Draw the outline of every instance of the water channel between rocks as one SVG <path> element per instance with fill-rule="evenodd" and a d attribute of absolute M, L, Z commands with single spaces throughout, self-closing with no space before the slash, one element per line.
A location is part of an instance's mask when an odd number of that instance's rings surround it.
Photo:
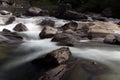
<path fill-rule="evenodd" d="M 0 31 L 5 28 L 10 30 L 13 31 L 12 29 L 16 24 L 21 23 L 25 24 L 29 30 L 30 31 L 22 32 L 17 33 L 20 34 L 23 38 L 24 36 L 24 43 L 16 44 L 11 43 L 1 44 L 0 49 L 0 80 L 37 80 L 37 78 L 39 75 L 39 70 L 29 62 L 51 51 L 59 48 L 63 46 L 57 46 L 55 42 L 51 42 L 51 39 L 41 39 L 39 38 L 39 34 L 42 28 L 40 25 L 37 25 L 44 19 L 51 19 L 55 21 L 55 26 L 59 27 L 67 22 L 67 21 L 59 19 L 48 17 L 32 17 L 28 18 L 16 18 L 16 21 L 9 25 L 1 25 L 0 27 Z M 93 42 L 86 41 L 82 41 L 84 42 L 81 42 L 80 46 L 72 47 L 70 47 L 73 57 L 74 56 L 81 59 L 90 60 L 98 62 L 107 66 L 110 68 L 110 71 L 106 72 L 106 73 L 94 76 L 83 71 L 82 70 L 80 67 L 79 63 L 71 70 L 73 71 L 69 71 L 70 73 L 65 76 L 70 76 L 65 80 L 119 80 L 120 78 L 120 67 L 119 69 L 120 63 L 120 47 L 117 45 L 108 45 L 103 43 L 97 42 L 91 41 Z M 81 73 L 82 71 L 82 75 Z M 91 76 L 93 77 L 90 77 Z"/>

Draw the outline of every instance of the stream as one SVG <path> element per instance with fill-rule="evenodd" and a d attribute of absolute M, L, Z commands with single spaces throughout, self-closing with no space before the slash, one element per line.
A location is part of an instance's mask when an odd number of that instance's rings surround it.
<path fill-rule="evenodd" d="M 16 32 L 24 38 L 24 43 L 17 44 L 13 43 L 9 43 L 3 44 L 0 45 L 0 80 L 38 80 L 39 76 L 39 69 L 37 68 L 31 63 L 29 62 L 31 61 L 46 54 L 51 51 L 59 48 L 63 46 L 57 46 L 57 43 L 55 42 L 51 42 L 51 39 L 41 39 L 39 38 L 39 34 L 42 29 L 42 26 L 38 25 L 43 19 L 51 19 L 55 21 L 55 26 L 58 27 L 62 26 L 63 25 L 68 22 L 68 21 L 51 17 L 26 17 L 24 18 L 16 18 L 16 19 L 12 24 L 6 25 L 0 25 L 0 31 L 1 31 L 5 28 L 10 30 L 14 32 L 13 28 L 14 28 L 15 25 L 19 23 L 24 23 L 22 24 L 26 25 L 29 30 L 24 32 Z M 96 61 L 105 65 L 109 67 L 111 71 L 108 73 L 93 77 L 92 79 L 80 78 L 80 74 L 78 73 L 82 70 L 79 68 L 79 64 L 76 66 L 70 74 L 71 76 L 66 80 L 120 80 L 120 67 L 119 69 L 120 63 L 120 46 L 116 45 L 111 45 L 98 42 L 90 41 L 82 41 L 80 46 L 72 47 L 70 47 L 70 49 L 72 53 L 72 55 L 78 58 L 83 58 L 87 60 L 91 60 Z M 108 19 L 108 20 L 113 21 L 112 19 Z M 88 73 L 84 73 L 82 74 L 86 74 Z M 85 75 L 88 76 L 90 75 Z M 117 20 L 116 21 L 117 23 Z"/>

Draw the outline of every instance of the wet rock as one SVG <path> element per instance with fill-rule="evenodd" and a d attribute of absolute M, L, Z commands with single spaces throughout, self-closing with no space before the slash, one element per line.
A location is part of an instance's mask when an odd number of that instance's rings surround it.
<path fill-rule="evenodd" d="M 120 44 L 120 34 L 109 34 L 111 35 L 107 35 L 104 40 L 104 43 L 115 44 Z"/>
<path fill-rule="evenodd" d="M 57 66 L 64 63 L 69 60 L 70 56 L 71 58 L 71 53 L 68 47 L 64 47 L 54 50 L 46 55 L 42 58 L 38 58 L 38 59 L 32 61 L 32 64 L 39 66 L 42 66 L 42 68 L 49 69 Z"/>
<path fill-rule="evenodd" d="M 27 31 L 28 29 L 24 24 L 20 23 L 16 25 L 13 29 L 13 30 L 18 31 Z"/>
<path fill-rule="evenodd" d="M 36 7 L 32 7 L 28 9 L 27 14 L 31 16 L 42 16 L 50 14 L 47 12 L 49 11 L 43 10 L 40 8 Z"/>
<path fill-rule="evenodd" d="M 77 37 L 67 33 L 59 33 L 55 35 L 52 40 L 54 42 L 59 42 L 64 44 L 68 46 L 74 46 L 74 42 L 75 43 L 79 42 L 80 38 L 79 40 L 79 36 Z"/>
<path fill-rule="evenodd" d="M 54 27 L 55 23 L 55 21 L 49 19 L 45 19 L 39 24 L 42 26 L 49 26 Z"/>
<path fill-rule="evenodd" d="M 35 16 L 38 15 L 39 15 L 39 13 L 43 10 L 41 9 L 36 7 L 32 7 L 28 9 L 28 13 Z"/>
<path fill-rule="evenodd" d="M 59 27 L 63 30 L 70 30 L 74 31 L 77 30 L 78 24 L 77 22 L 72 21 L 68 23 L 67 23 L 61 27 Z"/>
<path fill-rule="evenodd" d="M 39 78 L 41 79 L 38 80 L 62 80 L 62 78 L 66 71 L 66 65 L 64 64 L 65 65 L 61 65 L 46 72 L 45 72 L 43 76 Z"/>
<path fill-rule="evenodd" d="M 47 26 L 45 27 L 44 27 L 40 34 L 40 38 L 43 38 L 41 39 L 46 38 L 50 38 L 54 36 L 57 32 L 57 29 L 56 29 L 52 27 Z"/>
<path fill-rule="evenodd" d="M 10 16 L 12 17 L 9 17 L 7 21 L 4 23 L 7 25 L 13 23 L 15 21 L 15 17 L 14 16 Z"/>
<path fill-rule="evenodd" d="M 12 15 L 12 13 L 8 11 L 4 10 L 1 10 L 0 13 L 2 15 Z"/>
<path fill-rule="evenodd" d="M 4 28 L 3 31 L 4 32 L 12 32 L 9 30 Z"/>
<path fill-rule="evenodd" d="M 92 61 L 87 61 L 89 62 L 85 61 L 83 63 L 82 61 L 82 65 L 81 63 L 83 69 L 88 72 L 94 75 L 98 75 L 104 73 L 108 70 L 108 67 L 102 64 Z"/>
<path fill-rule="evenodd" d="M 16 33 L 12 32 L 5 31 L 7 32 L 0 32 L 0 43 L 4 43 L 15 42 L 20 42 L 24 39 Z"/>

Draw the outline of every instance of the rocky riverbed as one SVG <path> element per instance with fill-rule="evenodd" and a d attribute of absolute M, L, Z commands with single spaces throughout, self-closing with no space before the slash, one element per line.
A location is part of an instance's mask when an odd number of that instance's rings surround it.
<path fill-rule="evenodd" d="M 118 24 L 120 20 L 115 21 L 105 17 L 95 15 L 81 14 L 74 11 L 69 10 L 65 10 L 64 15 L 58 14 L 53 16 L 59 17 L 57 18 L 48 16 L 48 12 L 44 10 L 34 7 L 27 10 L 29 16 L 21 15 L 18 18 L 14 15 L 5 13 L 0 16 L 0 50 L 0 80 L 81 80 L 119 80 L 119 68 L 120 62 L 119 64 L 120 56 L 119 58 L 120 52 L 119 48 L 120 42 L 120 25 Z M 65 18 L 63 19 L 57 19 L 59 18 Z"/>

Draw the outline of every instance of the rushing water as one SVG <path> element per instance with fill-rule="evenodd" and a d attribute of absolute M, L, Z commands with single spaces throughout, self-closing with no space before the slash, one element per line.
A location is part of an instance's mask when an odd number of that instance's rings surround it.
<path fill-rule="evenodd" d="M 67 22 L 67 21 L 49 17 L 32 17 L 30 18 L 16 18 L 16 21 L 9 25 L 1 25 L 0 28 L 1 31 L 5 28 L 10 30 L 13 31 L 14 26 L 19 23 L 22 23 L 26 25 L 29 30 L 25 32 L 18 32 L 23 38 L 24 36 L 24 43 L 18 45 L 18 47 L 12 47 L 15 49 L 11 49 L 4 47 L 5 49 L 9 50 L 8 52 L 4 51 L 0 53 L 1 54 L 5 53 L 3 54 L 9 53 L 9 55 L 3 55 L 9 57 L 5 57 L 5 62 L 2 62 L 0 69 L 0 80 L 37 80 L 35 76 L 39 73 L 35 67 L 30 63 L 29 62 L 51 51 L 60 47 L 62 46 L 57 46 L 55 42 L 51 42 L 51 39 L 45 39 L 41 40 L 39 37 L 39 34 L 42 29 L 42 26 L 38 25 L 43 19 L 51 19 L 55 21 L 55 26 L 58 27 L 59 27 Z M 114 73 L 110 74 L 103 75 L 103 78 L 99 80 L 119 80 L 120 78 L 120 67 L 119 69 L 120 63 L 120 47 L 118 46 L 102 44 L 98 42 L 81 41 L 81 46 L 77 47 L 70 47 L 70 49 L 74 56 L 87 59 L 93 60 L 104 64 L 110 67 L 113 71 L 113 72 Z M 79 74 L 76 73 L 78 72 L 73 72 L 71 77 L 74 77 L 70 79 L 73 80 L 79 80 Z M 14 45 L 12 44 L 7 44 L 10 45 Z M 86 80 L 88 79 L 84 79 L 82 80 Z M 79 68 L 79 67 L 80 66 L 76 67 Z M 75 77 L 76 74 L 76 79 Z M 111 77 L 112 75 L 112 79 Z M 95 78 L 94 80 L 96 80 Z M 14 54 L 11 54 L 12 53 Z M 79 72 L 79 69 L 78 70 Z"/>

